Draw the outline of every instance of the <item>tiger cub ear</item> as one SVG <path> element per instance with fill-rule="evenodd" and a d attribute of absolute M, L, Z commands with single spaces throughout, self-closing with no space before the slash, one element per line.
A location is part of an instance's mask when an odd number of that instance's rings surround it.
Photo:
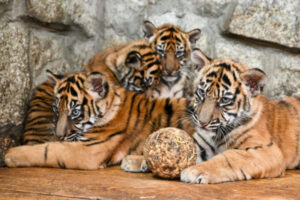
<path fill-rule="evenodd" d="M 86 88 L 87 88 L 88 93 L 94 97 L 94 98 L 98 99 L 102 99 L 107 95 L 109 88 L 109 86 L 105 77 L 105 76 L 98 72 L 92 72 L 92 73 L 88 75 L 87 80 Z"/>
<path fill-rule="evenodd" d="M 257 68 L 252 68 L 254 69 L 250 69 L 240 74 L 240 77 L 245 86 L 248 88 L 253 98 L 259 94 L 262 93 L 263 90 L 267 80 L 267 77 L 265 73 L 261 70 Z"/>
<path fill-rule="evenodd" d="M 131 68 L 135 68 L 140 67 L 142 63 L 141 58 L 142 60 L 142 56 L 136 51 L 133 51 L 129 53 L 126 58 L 125 62 L 125 66 Z"/>
<path fill-rule="evenodd" d="M 49 70 L 47 68 L 46 72 L 49 79 L 53 84 L 56 84 L 65 77 L 63 76 L 65 75 L 55 74 Z"/>
<path fill-rule="evenodd" d="M 200 49 L 197 48 L 193 49 L 193 50 L 191 54 L 191 60 L 196 66 L 195 70 L 198 71 L 199 71 L 205 66 L 210 64 L 211 63 L 211 59 L 204 54 Z"/>
<path fill-rule="evenodd" d="M 144 20 L 143 27 L 144 37 L 148 40 L 153 36 L 156 31 L 156 28 L 151 22 L 146 20 L 145 22 Z"/>
<path fill-rule="evenodd" d="M 192 46 L 194 46 L 196 44 L 197 40 L 199 40 L 201 34 L 201 30 L 199 29 L 195 29 L 187 33 L 188 35 L 189 40 Z"/>

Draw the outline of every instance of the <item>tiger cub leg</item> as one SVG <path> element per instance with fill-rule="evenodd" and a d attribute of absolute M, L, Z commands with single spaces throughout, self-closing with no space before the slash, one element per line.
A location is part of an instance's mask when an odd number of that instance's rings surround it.
<path fill-rule="evenodd" d="M 122 161 L 121 165 L 121 169 L 128 172 L 149 172 L 148 165 L 147 167 L 146 161 L 142 155 L 127 155 Z"/>
<path fill-rule="evenodd" d="M 106 145 L 85 146 L 84 143 L 78 142 L 50 142 L 46 143 L 33 145 L 25 145 L 11 148 L 5 156 L 5 162 L 8 167 L 31 167 L 35 166 L 44 167 L 66 168 L 77 169 L 83 169 L 92 170 L 106 167 L 106 161 L 110 155 L 111 149 Z"/>
<path fill-rule="evenodd" d="M 285 169 L 285 165 L 282 153 L 277 145 L 271 141 L 262 145 L 248 146 L 244 144 L 242 148 L 234 149 L 230 149 L 216 156 L 205 162 L 190 167 L 185 169 L 181 173 L 181 181 L 193 183 L 218 183 L 223 182 L 243 180 L 247 180 L 257 178 L 265 178 L 278 177 L 284 174 Z"/>

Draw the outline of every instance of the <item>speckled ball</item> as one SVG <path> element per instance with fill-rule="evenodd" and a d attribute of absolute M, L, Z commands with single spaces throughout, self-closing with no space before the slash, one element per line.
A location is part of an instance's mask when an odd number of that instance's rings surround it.
<path fill-rule="evenodd" d="M 188 167 L 196 164 L 196 147 L 191 137 L 184 131 L 180 129 L 174 128 L 163 128 L 151 134 L 147 139 L 144 146 L 143 151 L 144 156 L 146 160 L 147 165 L 154 175 L 162 178 L 171 179 L 179 178 L 180 172 L 184 169 Z"/>

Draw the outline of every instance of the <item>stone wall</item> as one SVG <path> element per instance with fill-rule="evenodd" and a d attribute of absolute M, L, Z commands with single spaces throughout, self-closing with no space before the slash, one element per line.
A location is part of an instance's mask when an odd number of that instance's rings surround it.
<path fill-rule="evenodd" d="M 300 2 L 293 0 L 157 0 L 72 0 L 65 1 L 55 0 L 0 0 L 0 140 L 7 145 L 14 145 L 19 138 L 27 103 L 33 88 L 45 80 L 45 70 L 49 69 L 55 72 L 63 72 L 79 71 L 87 60 L 94 54 L 104 48 L 120 42 L 132 40 L 142 37 L 141 24 L 146 19 L 151 21 L 157 26 L 166 23 L 172 23 L 187 31 L 195 28 L 202 29 L 202 36 L 196 45 L 210 57 L 215 58 L 230 58 L 244 63 L 252 67 L 262 68 L 268 75 L 269 81 L 264 94 L 270 97 L 277 97 L 299 93 L 300 89 Z"/>

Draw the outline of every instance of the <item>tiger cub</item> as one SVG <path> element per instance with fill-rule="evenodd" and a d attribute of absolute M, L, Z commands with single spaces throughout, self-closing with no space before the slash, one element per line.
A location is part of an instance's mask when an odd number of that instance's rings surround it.
<path fill-rule="evenodd" d="M 190 69 L 189 62 L 192 49 L 195 46 L 196 42 L 200 37 L 201 29 L 195 29 L 188 32 L 185 32 L 178 27 L 174 25 L 169 24 L 165 24 L 159 27 L 155 27 L 151 22 L 145 20 L 143 30 L 146 38 L 161 57 L 162 70 L 160 83 L 155 87 L 151 88 L 147 90 L 147 95 L 155 97 L 175 97 L 179 98 L 181 97 L 192 96 L 192 92 L 189 83 L 190 82 L 189 77 L 192 73 L 192 70 Z"/>
<path fill-rule="evenodd" d="M 79 73 L 71 74 L 65 77 L 57 76 L 49 72 L 50 77 L 54 83 L 54 95 L 55 99 L 54 110 L 57 121 L 55 124 L 55 135 L 65 141 L 46 142 L 42 144 L 30 145 L 25 145 L 13 148 L 9 150 L 5 157 L 6 164 L 10 167 L 23 167 L 36 166 L 81 169 L 96 169 L 103 168 L 107 166 L 117 164 L 128 154 L 141 154 L 143 145 L 148 135 L 162 127 L 177 127 L 185 130 L 191 135 L 194 131 L 193 125 L 191 121 L 186 119 L 191 111 L 193 103 L 187 99 L 163 98 L 156 99 L 142 94 L 130 91 L 115 85 L 111 79 L 100 72 L 93 72 L 88 75 L 84 73 Z"/>
<path fill-rule="evenodd" d="M 159 55 L 150 47 L 148 42 L 144 41 L 134 41 L 130 43 L 117 46 L 101 51 L 96 55 L 86 64 L 84 69 L 88 72 L 93 71 L 100 71 L 110 78 L 113 84 L 120 85 L 125 88 L 132 91 L 141 92 L 145 91 L 147 87 L 152 87 L 156 85 L 159 80 L 161 67 Z M 29 108 L 27 112 L 27 117 L 25 121 L 23 144 L 32 144 L 43 143 L 47 141 L 54 141 L 59 139 L 55 137 L 55 116 L 53 113 L 53 107 L 54 101 L 53 90 L 54 86 L 49 80 L 36 88 L 29 104 Z"/>
<path fill-rule="evenodd" d="M 87 72 L 100 71 L 101 73 L 103 64 L 109 68 L 114 74 L 122 87 L 126 88 L 131 91 L 144 92 L 147 88 L 151 88 L 156 87 L 160 80 L 161 67 L 160 56 L 150 45 L 147 41 L 143 40 L 138 40 L 126 44 L 122 44 L 107 49 L 100 52 L 90 59 L 90 61 L 85 65 L 84 70 Z"/>
<path fill-rule="evenodd" d="M 192 117 L 196 130 L 194 137 L 196 143 L 202 138 L 200 137 L 211 136 L 214 140 L 214 148 L 221 152 L 207 161 L 185 169 L 181 173 L 181 181 L 193 183 L 217 183 L 231 181 L 246 180 L 258 178 L 265 178 L 278 177 L 283 175 L 286 169 L 294 169 L 300 166 L 300 96 L 288 97 L 278 100 L 269 100 L 261 93 L 266 83 L 266 74 L 260 69 L 251 69 L 244 65 L 227 59 L 217 59 L 212 61 L 201 69 L 198 76 L 195 80 L 196 91 L 195 94 L 195 102 Z M 201 54 L 194 54 L 195 58 L 201 63 Z"/>

